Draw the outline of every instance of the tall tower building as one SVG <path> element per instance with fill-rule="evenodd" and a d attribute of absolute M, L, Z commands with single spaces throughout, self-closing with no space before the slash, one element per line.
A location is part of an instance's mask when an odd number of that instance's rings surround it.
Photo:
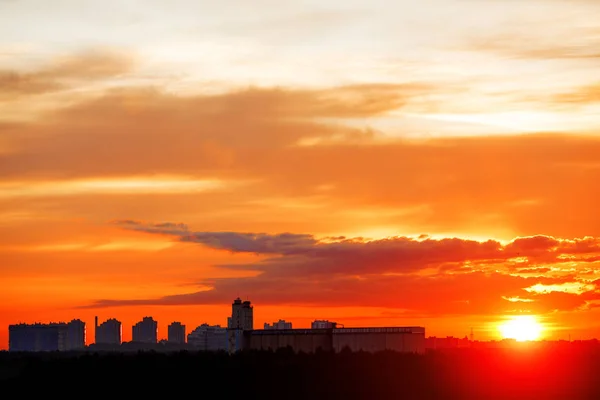
<path fill-rule="evenodd" d="M 187 337 L 188 344 L 197 350 L 208 351 L 214 351 L 227 350 L 228 346 L 227 337 L 227 329 L 223 328 L 219 325 L 211 326 L 205 323 L 204 323 L 193 330 Z"/>
<path fill-rule="evenodd" d="M 121 322 L 113 318 L 107 320 L 99 325 L 98 324 L 98 317 L 95 317 L 95 344 L 103 344 L 120 345 L 122 340 L 122 326 Z"/>
<path fill-rule="evenodd" d="M 132 328 L 132 341 L 142 343 L 157 343 L 157 336 L 158 326 L 157 322 L 151 317 L 144 317 L 143 320 L 135 324 Z"/>
<path fill-rule="evenodd" d="M 181 324 L 180 322 L 172 322 L 168 327 L 168 343 L 184 344 L 186 341 L 186 326 Z"/>
<path fill-rule="evenodd" d="M 228 318 L 228 328 L 232 329 L 253 330 L 253 308 L 250 301 L 243 301 L 238 297 L 232 304 L 232 316 Z"/>

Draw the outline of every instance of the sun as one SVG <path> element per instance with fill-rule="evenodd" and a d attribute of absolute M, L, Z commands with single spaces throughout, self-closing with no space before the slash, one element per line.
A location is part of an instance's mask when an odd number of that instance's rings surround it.
<path fill-rule="evenodd" d="M 543 329 L 541 325 L 534 316 L 515 316 L 498 327 L 504 339 L 515 339 L 518 341 L 525 341 L 536 340 L 540 338 Z"/>

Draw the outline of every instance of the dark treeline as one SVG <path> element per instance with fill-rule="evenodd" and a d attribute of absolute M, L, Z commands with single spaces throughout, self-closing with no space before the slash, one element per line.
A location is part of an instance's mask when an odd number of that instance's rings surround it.
<path fill-rule="evenodd" d="M 155 399 L 171 393 L 193 394 L 200 398 L 212 396 L 271 399 L 376 399 L 380 398 L 431 399 L 600 399 L 600 350 L 594 349 L 517 349 L 430 351 L 423 355 L 384 352 L 372 354 L 344 352 L 336 353 L 296 354 L 287 349 L 270 352 L 247 351 L 235 354 L 184 351 L 168 353 L 153 352 L 121 353 L 108 353 L 87 352 L 78 354 L 60 353 L 0 353 L 0 386 L 4 393 L 18 389 L 21 396 L 55 390 L 62 392 L 72 390 L 98 395 L 102 392 L 152 394 Z"/>

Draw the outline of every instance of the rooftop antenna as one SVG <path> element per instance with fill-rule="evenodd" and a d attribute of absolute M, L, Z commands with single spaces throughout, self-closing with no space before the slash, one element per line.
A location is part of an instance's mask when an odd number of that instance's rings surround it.
<path fill-rule="evenodd" d="M 470 334 L 470 341 L 472 342 L 474 339 L 473 327 L 471 327 Z"/>

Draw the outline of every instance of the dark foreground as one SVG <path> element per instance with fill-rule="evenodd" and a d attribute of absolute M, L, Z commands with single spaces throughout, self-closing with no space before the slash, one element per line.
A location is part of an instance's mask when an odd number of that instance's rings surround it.
<path fill-rule="evenodd" d="M 424 355 L 401 354 L 388 352 L 374 354 L 345 352 L 339 353 L 296 354 L 286 350 L 274 352 L 244 352 L 237 354 L 185 352 L 169 353 L 144 352 L 134 353 L 28 354 L 0 353 L 0 385 L 3 393 L 16 393 L 25 398 L 37 393 L 60 394 L 65 398 L 96 398 L 104 392 L 112 398 L 121 398 L 125 395 L 160 397 L 171 397 L 176 394 L 201 398 L 212 397 L 250 399 L 448 399 L 600 399 L 600 350 L 583 348 L 579 349 L 534 349 L 490 350 L 457 349 L 452 351 L 431 351 Z"/>

